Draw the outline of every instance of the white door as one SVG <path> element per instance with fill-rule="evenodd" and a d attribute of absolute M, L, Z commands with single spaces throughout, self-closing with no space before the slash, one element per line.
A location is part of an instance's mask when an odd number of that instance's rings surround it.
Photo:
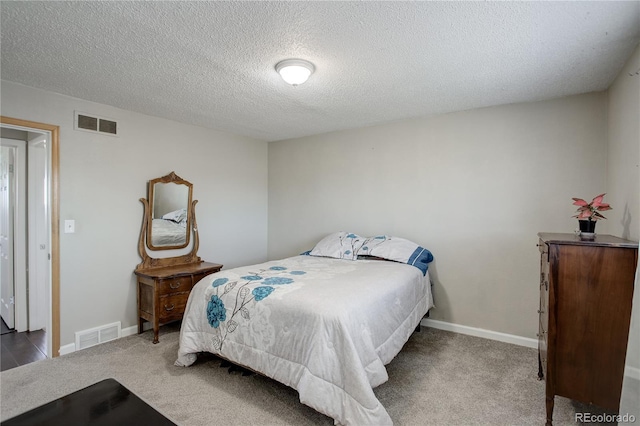
<path fill-rule="evenodd" d="M 0 173 L 4 182 L 3 193 L 2 220 L 3 228 L 0 233 L 2 241 L 2 267 L 0 289 L 0 307 L 2 316 L 7 325 L 19 332 L 28 330 L 27 271 L 26 185 L 26 142 L 23 140 L 0 138 L 0 145 L 3 150 L 2 161 L 4 173 Z"/>
<path fill-rule="evenodd" d="M 47 190 L 47 153 L 46 149 L 47 135 L 40 135 L 28 141 L 28 174 L 27 181 L 28 189 L 27 193 L 28 201 L 28 278 L 29 330 L 33 331 L 45 328 L 49 317 L 49 305 L 47 295 L 47 284 L 49 280 L 49 236 L 47 202 L 48 197 Z"/>
<path fill-rule="evenodd" d="M 2 145 L 0 153 L 0 281 L 0 313 L 7 326 L 12 329 L 15 327 L 14 294 L 14 252 L 13 221 L 14 217 L 12 205 L 14 204 L 15 195 L 12 179 L 14 167 L 15 152 L 16 148 Z"/>

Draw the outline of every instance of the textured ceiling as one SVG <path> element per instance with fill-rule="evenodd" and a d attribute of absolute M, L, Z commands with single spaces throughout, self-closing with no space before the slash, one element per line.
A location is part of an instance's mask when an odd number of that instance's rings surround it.
<path fill-rule="evenodd" d="M 131 110 L 268 141 L 291 138 L 394 121 L 407 118 L 502 104 L 545 99 L 607 89 L 640 40 L 640 2 L 156 2 L 28 2 L 0 1 L 2 79 Z M 307 83 L 293 88 L 282 81 L 273 68 L 279 60 L 297 57 L 314 62 L 316 70 Z"/>

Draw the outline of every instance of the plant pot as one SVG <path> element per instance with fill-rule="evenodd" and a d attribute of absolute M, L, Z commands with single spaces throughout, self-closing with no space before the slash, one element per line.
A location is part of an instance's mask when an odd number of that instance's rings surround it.
<path fill-rule="evenodd" d="M 596 221 L 588 220 L 579 220 L 579 228 L 581 232 L 588 233 L 595 233 L 595 231 Z"/>
<path fill-rule="evenodd" d="M 595 229 L 596 221 L 586 220 L 579 220 L 580 234 L 580 240 L 595 240 Z"/>

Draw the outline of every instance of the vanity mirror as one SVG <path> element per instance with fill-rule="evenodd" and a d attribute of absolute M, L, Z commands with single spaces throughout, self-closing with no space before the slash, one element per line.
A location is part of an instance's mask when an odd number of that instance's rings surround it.
<path fill-rule="evenodd" d="M 144 261 L 139 267 L 148 267 L 165 266 L 188 263 L 196 263 L 200 261 L 196 254 L 199 242 L 195 218 L 195 206 L 197 201 L 192 200 L 192 184 L 172 172 L 168 175 L 148 181 L 148 199 L 140 199 L 144 206 L 144 214 L 139 243 L 139 252 Z M 181 256 L 156 259 L 149 256 L 147 251 L 169 250 L 182 249 L 189 245 L 193 232 L 194 243 L 190 254 Z"/>
<path fill-rule="evenodd" d="M 190 233 L 192 190 L 192 184 L 172 173 L 150 181 L 148 192 L 149 211 L 151 215 L 147 231 L 147 246 L 152 250 L 182 249 L 188 245 L 190 238 Z"/>
<path fill-rule="evenodd" d="M 139 239 L 138 248 L 142 261 L 134 272 L 137 278 L 138 334 L 144 331 L 143 322 L 147 321 L 152 324 L 154 335 L 153 343 L 159 343 L 159 328 L 161 324 L 181 320 L 192 288 L 200 280 L 222 268 L 221 264 L 203 262 L 197 255 L 199 240 L 195 214 L 196 200 L 192 200 L 192 184 L 172 172 L 165 176 L 150 180 L 148 184 L 148 198 L 141 198 L 144 208 L 143 221 Z M 153 258 L 148 254 L 153 251 L 183 249 L 191 244 L 191 249 L 188 254 L 172 257 Z"/>

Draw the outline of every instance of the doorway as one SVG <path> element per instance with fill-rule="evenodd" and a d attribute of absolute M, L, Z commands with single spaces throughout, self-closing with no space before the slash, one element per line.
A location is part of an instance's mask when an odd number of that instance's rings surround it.
<path fill-rule="evenodd" d="M 0 125 L 2 132 L 27 132 L 25 144 L 26 169 L 33 177 L 31 182 L 23 181 L 22 186 L 26 192 L 21 196 L 27 206 L 24 214 L 14 216 L 14 230 L 16 219 L 25 221 L 25 229 L 29 229 L 25 242 L 28 248 L 14 246 L 14 255 L 23 253 L 28 262 L 28 266 L 22 267 L 13 262 L 14 268 L 13 275 L 24 273 L 29 282 L 44 282 L 40 289 L 35 288 L 25 293 L 16 281 L 14 298 L 16 310 L 14 327 L 18 330 L 25 329 L 46 329 L 46 354 L 50 357 L 58 357 L 60 347 L 59 254 L 59 126 L 0 116 Z M 20 164 L 14 164 L 14 176 L 20 176 Z M 11 292 L 4 284 L 4 272 L 3 277 L 3 291 Z M 20 208 L 20 201 L 16 201 L 15 212 Z M 23 302 L 27 308 L 19 308 Z M 39 205 L 43 208 L 33 208 Z"/>

